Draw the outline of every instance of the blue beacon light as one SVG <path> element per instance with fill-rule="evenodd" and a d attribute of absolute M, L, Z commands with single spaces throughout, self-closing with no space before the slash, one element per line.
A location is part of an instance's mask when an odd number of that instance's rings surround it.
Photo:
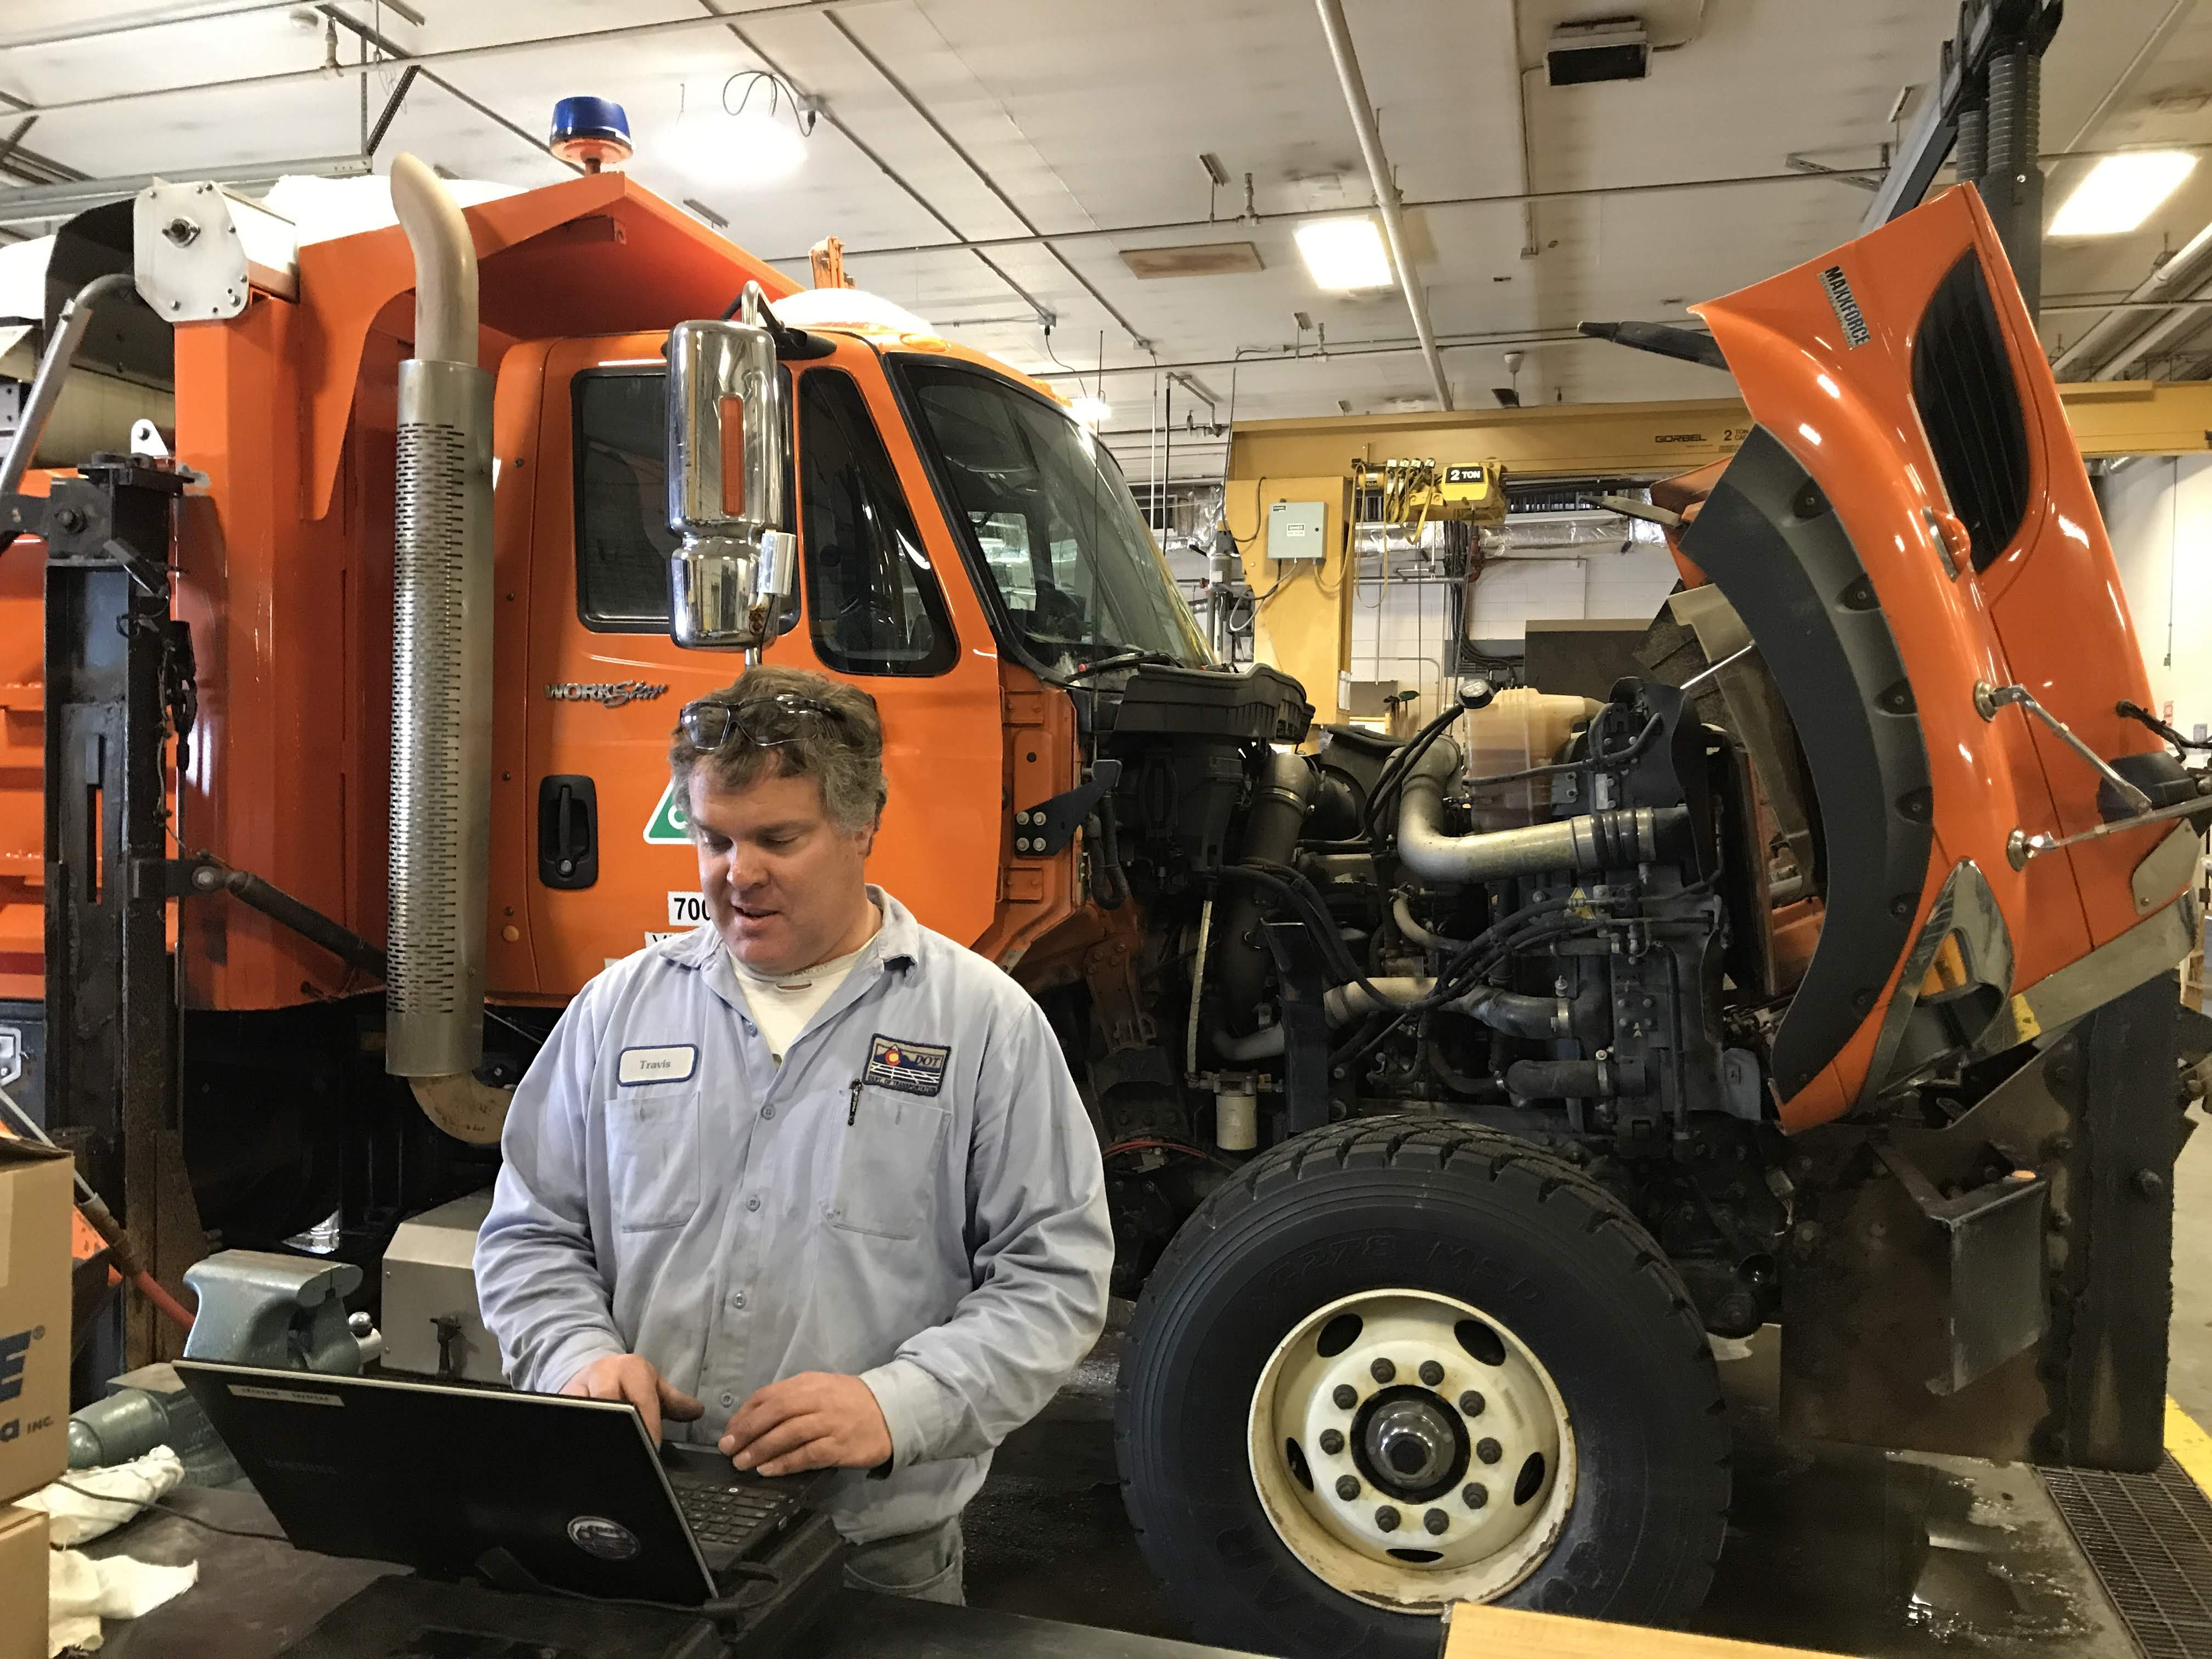
<path fill-rule="evenodd" d="M 580 166 L 587 173 L 598 173 L 605 163 L 626 161 L 635 151 L 626 112 L 618 102 L 593 96 L 581 95 L 561 99 L 556 105 L 547 149 L 556 156 Z"/>

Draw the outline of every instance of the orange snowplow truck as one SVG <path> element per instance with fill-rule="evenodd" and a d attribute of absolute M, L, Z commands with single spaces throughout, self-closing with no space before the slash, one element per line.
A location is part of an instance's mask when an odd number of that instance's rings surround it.
<path fill-rule="evenodd" d="M 1653 489 L 1685 581 L 1651 627 L 1644 674 L 1589 702 L 1475 683 L 1409 740 L 1315 724 L 1295 681 L 1213 663 L 1112 460 L 1042 387 L 863 293 L 792 283 L 617 174 L 459 208 L 406 157 L 391 179 L 398 225 L 295 246 L 212 186 L 164 185 L 57 245 L 58 307 L 0 486 L 7 740 L 0 927 L 16 1087 L 121 1210 L 166 1284 L 213 1245 L 313 1245 L 373 1265 L 398 1222 L 488 1182 L 511 1086 L 565 1001 L 604 964 L 703 921 L 695 860 L 664 762 L 676 708 L 762 661 L 818 669 L 866 688 L 883 710 L 891 797 L 872 872 L 925 920 L 1001 963 L 1048 1010 L 1093 1113 L 1109 1174 L 1122 1292 L 1141 1297 L 1122 1364 L 1116 1445 L 1146 1553 L 1210 1640 L 1297 1655 L 1431 1652 L 1436 1608 L 1461 1598 L 1661 1620 L 1704 1595 L 1729 1504 L 1729 1429 L 1709 1340 L 1781 1325 L 1786 1418 L 1801 1432 L 1877 1444 L 2142 1469 L 2160 1455 L 2174 1160 L 2200 1042 L 2171 977 L 2195 937 L 2199 836 L 2212 805 L 2158 722 L 2092 491 L 1990 223 L 1971 188 L 1704 310 L 1709 337 L 1623 323 L 1604 331 L 1730 369 L 1757 426 L 1725 467 Z M 174 398 L 173 453 L 41 453 L 48 416 L 88 382 Z M 700 1078 L 663 1104 L 678 1158 L 722 1085 Z"/>

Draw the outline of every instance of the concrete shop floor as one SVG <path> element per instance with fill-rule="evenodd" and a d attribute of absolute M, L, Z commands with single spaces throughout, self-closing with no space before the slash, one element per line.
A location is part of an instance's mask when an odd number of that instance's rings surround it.
<path fill-rule="evenodd" d="M 1972 1652 L 2019 1659 L 2114 1659 L 2136 1650 L 2033 1471 L 2020 1466 L 1830 1447 L 1785 1448 L 1776 1435 L 1774 1343 L 1765 1340 L 1721 1369 L 1737 1431 L 1735 1505 L 1712 1594 L 1690 1626 L 1716 1635 L 1887 1659 Z M 1192 1637 L 1142 1560 L 1121 1506 L 1113 1456 L 1111 1418 L 1121 1337 L 1113 1329 L 1042 1417 L 1010 1438 L 967 1516 L 967 1592 L 974 1605 L 1174 1638 Z M 2193 1137 L 2179 1164 L 2170 1394 L 2193 1419 L 2212 1426 L 2212 1130 Z"/>

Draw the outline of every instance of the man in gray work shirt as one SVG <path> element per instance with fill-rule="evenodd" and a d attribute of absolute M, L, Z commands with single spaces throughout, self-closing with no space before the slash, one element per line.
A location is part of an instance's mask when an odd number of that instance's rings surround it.
<path fill-rule="evenodd" d="M 879 719 L 866 694 L 815 673 L 758 667 L 683 713 L 670 760 L 688 807 L 711 927 L 648 948 L 600 974 L 571 1003 L 516 1091 L 502 1138 L 503 1166 L 475 1255 L 482 1310 L 516 1387 L 632 1401 L 657 1435 L 667 1421 L 768 1475 L 840 1467 L 827 1506 L 855 1551 L 848 1576 L 863 1586 L 948 1601 L 962 1599 L 959 1516 L 1003 1437 L 1040 1411 L 1101 1331 L 1113 1248 L 1097 1141 L 1052 1030 L 1038 1006 L 995 966 L 927 927 L 862 875 L 885 797 Z"/>

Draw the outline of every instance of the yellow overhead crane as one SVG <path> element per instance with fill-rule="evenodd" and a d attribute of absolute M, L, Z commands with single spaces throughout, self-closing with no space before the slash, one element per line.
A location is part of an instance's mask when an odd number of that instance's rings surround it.
<path fill-rule="evenodd" d="M 1258 659 L 1279 666 L 1309 687 L 1320 720 L 1343 719 L 1344 712 L 1334 702 L 1340 673 L 1350 665 L 1352 583 L 1346 526 L 1355 510 L 1354 490 L 1382 492 L 1384 501 L 1409 515 L 1389 522 L 1419 523 L 1425 514 L 1497 522 L 1504 514 L 1503 477 L 1667 477 L 1727 458 L 1741 445 L 1750 428 L 1749 412 L 1735 398 L 1242 422 L 1233 428 L 1224 488 L 1224 514 L 1255 592 L 1267 596 L 1256 611 L 1255 648 Z M 2063 384 L 2058 388 L 2076 440 L 2085 458 L 2212 453 L 2212 382 L 2112 381 Z M 1322 557 L 1279 563 L 1267 556 L 1267 510 L 1276 501 L 1321 502 L 1323 509 Z M 1498 518 L 1484 519 L 1456 505 L 1443 512 L 1445 480 L 1430 477 L 1481 467 Z"/>
<path fill-rule="evenodd" d="M 1376 508 L 1369 520 L 1404 526 L 1417 538 L 1430 520 L 1503 524 L 1507 509 L 1503 469 L 1497 460 L 1440 465 L 1434 459 L 1395 458 L 1376 465 L 1361 458 L 1352 459 L 1349 477 L 1358 501 L 1373 495 Z"/>

